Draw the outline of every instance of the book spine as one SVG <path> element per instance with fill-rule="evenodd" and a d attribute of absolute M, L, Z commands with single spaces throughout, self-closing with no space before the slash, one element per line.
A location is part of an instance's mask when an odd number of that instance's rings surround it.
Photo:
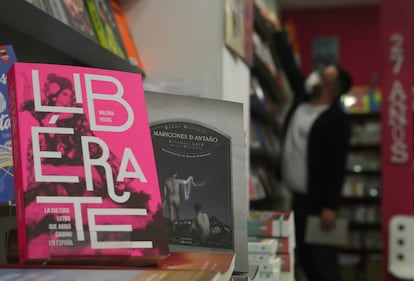
<path fill-rule="evenodd" d="M 283 215 L 277 220 L 270 220 L 266 223 L 268 223 L 268 226 L 271 230 L 273 236 L 278 237 L 285 237 L 289 236 L 288 226 L 285 220 Z"/>
<path fill-rule="evenodd" d="M 249 235 L 263 237 L 261 236 L 272 237 L 288 237 L 289 235 L 289 228 L 286 223 L 282 220 L 274 220 L 270 219 L 266 220 L 259 220 L 249 219 L 248 222 L 248 229 Z"/>
<path fill-rule="evenodd" d="M 268 281 L 281 280 L 280 277 L 280 272 L 260 272 L 259 275 L 259 280 L 262 281 Z"/>
<path fill-rule="evenodd" d="M 263 264 L 258 264 L 259 268 L 259 272 L 271 272 L 275 270 L 275 265 L 273 264 L 269 264 L 261 263 Z"/>
<path fill-rule="evenodd" d="M 41 2 L 43 2 L 44 11 L 48 14 L 52 16 L 54 16 L 53 13 L 53 11 L 48 0 L 41 0 Z"/>
<path fill-rule="evenodd" d="M 275 259 L 268 263 L 258 263 L 259 268 L 259 272 L 270 272 L 281 271 L 281 258 L 277 256 Z"/>
<path fill-rule="evenodd" d="M 268 263 L 272 256 L 273 257 L 276 255 L 269 254 L 263 253 L 265 254 L 257 253 L 249 253 L 248 256 L 248 261 L 253 264 Z"/>
<path fill-rule="evenodd" d="M 19 263 L 24 263 L 27 257 L 27 243 L 26 224 L 25 215 L 24 192 L 23 187 L 22 160 L 20 150 L 21 145 L 18 136 L 19 132 L 18 121 L 18 104 L 16 92 L 18 91 L 17 87 L 19 87 L 16 83 L 16 70 L 14 66 L 8 71 L 8 86 L 9 98 L 10 114 L 11 128 L 12 148 L 14 168 L 14 182 L 15 186 L 16 208 L 16 216 L 18 231 L 18 241 Z"/>
<path fill-rule="evenodd" d="M 109 44 L 106 38 L 104 29 L 100 19 L 99 16 L 98 12 L 94 3 L 94 0 L 85 0 L 85 2 L 94 29 L 99 42 L 104 48 L 109 49 Z"/>
<path fill-rule="evenodd" d="M 121 5 L 117 0 L 109 0 L 119 32 L 121 36 L 123 43 L 129 62 L 134 65 L 139 67 L 139 69 L 144 70 L 143 64 L 141 59 L 139 55 L 135 44 L 129 29 L 129 27 L 125 18 L 125 15 Z"/>
<path fill-rule="evenodd" d="M 48 0 L 54 16 L 56 18 L 62 22 L 67 25 L 69 25 L 69 22 L 67 18 L 64 10 L 62 6 L 62 2 L 54 0 Z"/>
<path fill-rule="evenodd" d="M 110 30 L 107 34 L 107 39 L 110 46 L 110 50 L 115 54 L 123 59 L 127 60 L 128 59 L 123 40 L 120 33 L 118 24 L 115 18 L 113 9 L 112 8 L 109 0 L 103 0 L 104 6 L 105 8 L 106 6 L 106 11 L 109 23 L 106 23 L 106 28 Z M 129 32 L 129 28 L 127 28 L 128 30 Z M 103 24 L 105 24 L 104 21 Z"/>
<path fill-rule="evenodd" d="M 277 240 L 271 240 L 267 239 L 261 242 L 248 242 L 248 250 L 249 252 L 266 253 L 275 253 L 276 251 L 277 244 L 276 243 Z"/>

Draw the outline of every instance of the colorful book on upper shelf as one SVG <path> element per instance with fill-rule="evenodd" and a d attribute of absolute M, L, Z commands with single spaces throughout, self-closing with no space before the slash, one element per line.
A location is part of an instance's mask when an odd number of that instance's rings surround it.
<path fill-rule="evenodd" d="M 341 96 L 342 103 L 346 112 L 353 114 L 358 114 L 375 112 L 379 112 L 381 107 L 382 95 L 380 88 L 378 87 L 356 85 L 352 87 L 352 89 L 345 95 Z"/>
<path fill-rule="evenodd" d="M 0 48 L 0 203 L 4 203 L 9 201 L 13 201 L 15 197 L 14 188 L 14 175 L 12 157 L 12 152 L 9 109 L 8 100 L 7 73 L 10 68 L 16 60 L 16 57 L 12 45 L 2 45 Z"/>
<path fill-rule="evenodd" d="M 27 0 L 25 1 L 33 5 L 53 17 L 91 39 L 97 41 L 90 19 L 89 15 L 87 12 L 83 1 L 75 0 Z"/>
<path fill-rule="evenodd" d="M 19 258 L 21 263 L 30 262 L 54 262 L 77 263 L 87 260 L 98 263 L 149 264 L 157 262 L 168 254 L 168 242 L 163 217 L 161 200 L 141 78 L 138 74 L 92 68 L 44 64 L 16 63 L 8 73 L 14 167 L 15 171 L 16 200 L 18 225 Z"/>
<path fill-rule="evenodd" d="M 47 0 L 52 3 L 52 7 L 60 4 L 58 3 L 62 3 L 67 19 L 67 24 L 76 30 L 80 32 L 89 38 L 95 41 L 98 41 L 89 15 L 86 7 L 84 1 L 74 0 Z M 61 13 L 59 12 L 60 17 L 62 17 Z M 54 4 L 51 2 L 57 2 Z"/>
<path fill-rule="evenodd" d="M 164 203 L 164 214 L 169 240 L 170 252 L 184 252 L 188 251 L 199 252 L 213 251 L 236 252 L 236 257 L 235 271 L 248 272 L 247 251 L 247 233 L 246 218 L 248 214 L 248 200 L 246 166 L 245 139 L 243 132 L 243 108 L 241 104 L 227 101 L 145 91 L 159 181 Z"/>
<path fill-rule="evenodd" d="M 220 278 L 219 273 L 211 271 L 191 271 L 169 270 L 155 270 L 133 269 L 71 269 L 49 268 L 0 268 L 0 280 L 5 280 L 9 281 L 13 280 L 26 281 L 63 281 L 74 281 L 87 280 L 116 281 L 120 280 L 125 281 L 146 281 L 150 280 L 157 281 L 184 281 L 188 280 L 197 281 L 228 281 Z"/>
<path fill-rule="evenodd" d="M 118 27 L 116 22 L 114 16 L 111 6 L 108 0 L 84 0 L 91 19 L 93 27 L 99 42 L 102 46 L 121 58 L 127 59 L 126 53 L 124 47 Z"/>
<path fill-rule="evenodd" d="M 123 8 L 118 0 L 109 0 L 113 11 L 114 17 L 118 27 L 127 56 L 130 63 L 136 66 L 141 70 L 144 71 L 144 65 L 142 61 L 135 43 L 130 32 Z"/>

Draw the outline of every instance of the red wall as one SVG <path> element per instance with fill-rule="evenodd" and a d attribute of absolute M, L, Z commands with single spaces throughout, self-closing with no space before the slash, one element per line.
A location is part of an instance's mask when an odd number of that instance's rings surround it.
<path fill-rule="evenodd" d="M 284 11 L 282 15 L 283 20 L 293 19 L 296 26 L 298 36 L 302 68 L 307 73 L 311 72 L 312 64 L 312 42 L 313 38 L 321 36 L 336 36 L 339 41 L 339 63 L 353 75 L 354 85 L 367 85 L 371 84 L 371 77 L 380 73 L 381 60 L 380 39 L 380 6 L 359 6 L 357 7 L 330 8 L 318 9 L 298 10 Z"/>

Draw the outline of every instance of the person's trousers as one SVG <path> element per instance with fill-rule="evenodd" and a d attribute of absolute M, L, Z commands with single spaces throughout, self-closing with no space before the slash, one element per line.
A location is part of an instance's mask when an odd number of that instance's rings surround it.
<path fill-rule="evenodd" d="M 294 212 L 295 222 L 296 248 L 296 255 L 300 266 L 303 270 L 308 281 L 341 281 L 341 277 L 337 254 L 337 248 L 329 246 L 310 244 L 305 243 L 306 218 L 312 213 L 310 203 L 305 195 L 297 193 L 293 193 L 292 200 L 293 198 L 292 207 Z"/>

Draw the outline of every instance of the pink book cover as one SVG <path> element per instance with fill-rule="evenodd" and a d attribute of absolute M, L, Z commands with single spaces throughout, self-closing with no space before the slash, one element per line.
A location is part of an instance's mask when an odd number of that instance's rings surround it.
<path fill-rule="evenodd" d="M 10 97 L 13 153 L 15 175 L 19 252 L 20 263 L 35 262 L 55 262 L 74 263 L 87 261 L 145 265 L 157 262 L 168 254 L 168 241 L 163 218 L 161 200 L 141 78 L 139 74 L 83 67 L 44 64 L 16 63 L 8 73 Z"/>

